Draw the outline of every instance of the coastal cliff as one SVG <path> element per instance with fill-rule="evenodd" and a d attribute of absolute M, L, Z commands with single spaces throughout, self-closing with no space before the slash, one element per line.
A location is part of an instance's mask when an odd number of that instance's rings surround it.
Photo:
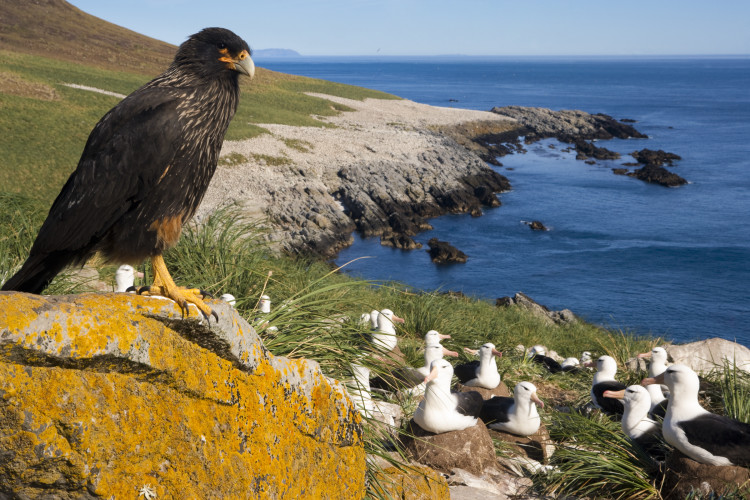
<path fill-rule="evenodd" d="M 411 236 L 430 228 L 426 219 L 450 213 L 466 213 L 479 217 L 484 207 L 497 207 L 502 203 L 496 195 L 512 188 L 508 180 L 493 168 L 505 154 L 524 151 L 522 144 L 551 137 L 570 143 L 581 159 L 612 159 L 620 155 L 594 145 L 589 141 L 614 138 L 645 138 L 634 128 L 605 115 L 520 107 L 495 108 L 490 112 L 430 106 L 406 100 L 355 100 L 316 94 L 350 110 L 331 117 L 319 117 L 328 127 L 307 127 L 272 124 L 262 125 L 271 132 L 245 141 L 227 141 L 222 152 L 222 161 L 196 217 L 199 221 L 226 202 L 238 203 L 245 215 L 265 221 L 271 243 L 278 251 L 332 257 L 352 243 L 354 230 L 366 237 L 379 236 L 382 244 L 404 249 L 420 248 Z M 680 178 L 657 164 L 646 163 L 654 154 L 634 157 L 646 167 L 626 174 L 652 182 L 673 181 Z"/>

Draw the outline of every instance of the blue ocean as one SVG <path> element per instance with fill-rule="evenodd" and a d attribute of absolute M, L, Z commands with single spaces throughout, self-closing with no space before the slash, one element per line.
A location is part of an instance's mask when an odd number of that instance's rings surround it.
<path fill-rule="evenodd" d="M 377 89 L 425 104 L 487 110 L 495 106 L 517 105 L 580 110 L 636 120 L 635 127 L 650 138 L 602 141 L 598 145 L 622 153 L 623 159 L 589 165 L 575 159 L 575 153 L 562 152 L 565 146 L 552 139 L 528 146 L 528 153 L 505 156 L 497 169 L 511 181 L 512 191 L 498 195 L 503 206 L 488 210 L 479 218 L 451 215 L 430 220 L 435 229 L 414 238 L 425 245 L 432 236 L 449 242 L 468 255 L 468 263 L 440 266 L 433 264 L 424 250 L 402 251 L 380 246 L 379 240 L 357 238 L 355 244 L 338 255 L 337 265 L 364 256 L 370 256 L 347 265 L 344 271 L 371 280 L 397 280 L 424 290 L 452 290 L 490 300 L 521 291 L 552 309 L 568 308 L 588 321 L 629 332 L 662 336 L 680 343 L 719 336 L 750 346 L 750 58 L 336 58 L 306 57 L 258 61 L 259 67 Z M 691 182 L 679 188 L 668 188 L 613 174 L 611 169 L 631 160 L 628 153 L 645 148 L 662 149 L 683 157 L 671 170 Z M 535 232 L 522 221 L 541 220 L 551 231 Z"/>

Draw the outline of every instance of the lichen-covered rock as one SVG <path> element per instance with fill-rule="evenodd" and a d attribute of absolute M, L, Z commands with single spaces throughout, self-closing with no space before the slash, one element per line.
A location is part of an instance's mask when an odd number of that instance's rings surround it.
<path fill-rule="evenodd" d="M 446 479 L 438 472 L 423 466 L 410 465 L 404 468 L 390 467 L 376 472 L 372 484 L 372 489 L 376 497 L 410 500 L 444 500 L 450 498 L 450 492 Z"/>
<path fill-rule="evenodd" d="M 210 301 L 220 320 L 209 327 L 194 311 L 185 319 L 172 301 L 126 294 L 88 294 L 73 296 L 44 297 L 5 291 L 0 294 L 0 492 L 23 498 L 136 498 L 145 484 L 160 498 L 356 498 L 364 495 L 365 456 L 361 439 L 361 418 L 342 385 L 323 376 L 316 362 L 275 357 L 268 352 L 252 328 L 230 306 L 219 301 Z"/>

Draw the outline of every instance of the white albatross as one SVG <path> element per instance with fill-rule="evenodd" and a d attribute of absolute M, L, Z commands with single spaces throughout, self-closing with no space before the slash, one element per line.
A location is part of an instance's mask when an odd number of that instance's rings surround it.
<path fill-rule="evenodd" d="M 485 402 L 480 413 L 480 418 L 492 429 L 499 430 L 521 436 L 528 436 L 538 432 L 541 422 L 537 407 L 544 407 L 544 403 L 538 398 L 536 386 L 529 382 L 520 382 L 514 387 L 514 398 L 495 396 Z"/>
<path fill-rule="evenodd" d="M 624 411 L 622 416 L 621 425 L 623 432 L 632 440 L 649 452 L 658 444 L 658 436 L 660 432 L 660 428 L 657 422 L 649 417 L 651 401 L 648 391 L 641 385 L 632 385 L 620 391 L 605 390 L 602 397 L 620 399 L 624 406 Z"/>
<path fill-rule="evenodd" d="M 698 401 L 699 383 L 698 375 L 686 365 L 676 364 L 669 367 L 659 377 L 643 379 L 642 384 L 665 383 L 669 389 L 669 401 L 662 427 L 662 433 L 666 442 L 670 444 L 692 459 L 704 464 L 722 466 L 734 465 L 744 467 L 750 466 L 750 425 L 728 417 L 711 413 L 700 406 Z"/>
<path fill-rule="evenodd" d="M 481 395 L 477 392 L 453 393 L 450 389 L 451 381 L 453 374 L 453 367 L 448 361 L 441 359 L 433 362 L 431 366 L 431 373 L 425 378 L 426 388 L 424 398 L 419 404 L 413 416 L 414 422 L 426 431 L 438 434 L 448 432 L 462 430 L 475 425 L 484 401 Z"/>
<path fill-rule="evenodd" d="M 134 283 L 136 277 L 143 278 L 144 276 L 143 272 L 136 272 L 133 266 L 125 264 L 118 267 L 118 268 L 115 274 L 116 287 L 115 292 L 128 292 L 131 287 L 133 287 Z"/>
<path fill-rule="evenodd" d="M 650 359 L 648 370 L 648 376 L 652 378 L 662 374 L 666 370 L 668 356 L 666 350 L 661 347 L 654 347 L 650 352 L 638 354 L 638 358 L 643 359 Z M 649 384 L 646 388 L 650 396 L 651 402 L 651 407 L 649 411 L 653 419 L 655 417 L 663 419 L 666 411 L 667 401 L 660 384 Z"/>
<path fill-rule="evenodd" d="M 380 350 L 386 352 L 390 352 L 396 348 L 398 339 L 397 337 L 394 323 L 404 323 L 404 319 L 397 316 L 389 309 L 384 309 L 377 314 L 377 330 L 372 333 L 372 341 L 374 346 Z"/>
<path fill-rule="evenodd" d="M 474 355 L 479 355 L 480 359 L 466 363 L 460 364 L 455 367 L 455 373 L 461 384 L 470 387 L 481 387 L 487 389 L 494 389 L 500 384 L 501 378 L 499 374 L 495 357 L 501 357 L 502 353 L 496 350 L 495 345 L 491 343 L 485 343 L 477 350 L 466 348 L 464 350 Z"/>

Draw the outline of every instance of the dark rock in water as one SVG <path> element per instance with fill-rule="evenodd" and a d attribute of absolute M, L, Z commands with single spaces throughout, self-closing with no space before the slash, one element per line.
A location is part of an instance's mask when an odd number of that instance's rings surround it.
<path fill-rule="evenodd" d="M 625 123 L 637 123 L 637 120 L 626 118 L 622 118 L 624 119 L 620 119 L 620 122 Z"/>
<path fill-rule="evenodd" d="M 533 230 L 540 231 L 548 231 L 548 229 L 541 221 L 535 220 L 536 221 L 528 222 L 523 222 L 526 224 Z"/>
<path fill-rule="evenodd" d="M 620 154 L 609 150 L 605 148 L 595 146 L 593 143 L 581 140 L 575 141 L 575 149 L 578 154 L 576 159 L 594 158 L 600 160 L 612 160 L 620 158 Z"/>
<path fill-rule="evenodd" d="M 422 244 L 414 240 L 411 237 L 404 234 L 390 233 L 381 236 L 381 245 L 406 250 L 412 250 L 421 248 Z"/>
<path fill-rule="evenodd" d="M 638 163 L 647 165 L 660 166 L 665 164 L 672 166 L 674 161 L 681 160 L 680 156 L 673 153 L 666 152 L 662 150 L 657 150 L 657 151 L 646 149 L 642 149 L 642 150 L 631 153 Z"/>
<path fill-rule="evenodd" d="M 662 490 L 665 499 L 672 500 L 688 498 L 692 492 L 701 492 L 701 498 L 721 498 L 723 494 L 734 499 L 734 494 L 750 495 L 750 469 L 732 466 L 715 466 L 702 464 L 687 457 L 675 449 L 667 459 L 665 465 L 664 484 Z M 747 498 L 739 495 L 736 498 Z"/>
<path fill-rule="evenodd" d="M 668 187 L 675 187 L 687 184 L 687 180 L 669 171 L 663 167 L 654 165 L 647 165 L 626 175 L 634 177 L 647 182 L 659 184 Z"/>
<path fill-rule="evenodd" d="M 427 242 L 430 248 L 428 251 L 433 262 L 440 264 L 454 262 L 465 263 L 467 260 L 467 256 L 461 251 L 457 249 L 447 242 L 441 241 L 436 238 L 432 238 Z"/>
<path fill-rule="evenodd" d="M 594 160 L 587 160 L 583 163 L 585 163 L 589 165 L 595 165 L 596 163 L 596 161 Z"/>
<path fill-rule="evenodd" d="M 629 171 L 628 170 L 627 168 L 613 168 L 612 170 L 614 174 L 619 175 L 627 175 Z"/>

